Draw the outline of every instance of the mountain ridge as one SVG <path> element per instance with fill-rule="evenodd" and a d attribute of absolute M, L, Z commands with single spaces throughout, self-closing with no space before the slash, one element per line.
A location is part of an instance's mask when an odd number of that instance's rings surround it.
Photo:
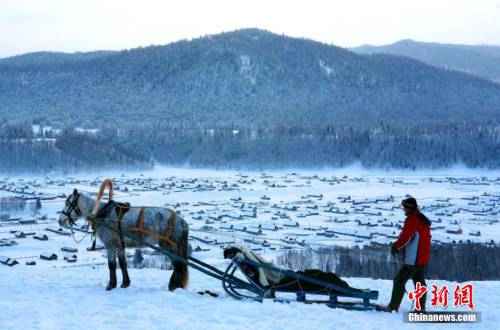
<path fill-rule="evenodd" d="M 447 44 L 432 42 L 422 42 L 409 39 L 403 39 L 391 44 L 376 46 L 367 44 L 355 47 L 349 49 L 360 54 L 378 54 L 382 53 L 396 55 L 406 56 L 434 66 L 455 70 L 478 76 L 495 82 L 500 84 L 500 46 L 490 45 L 477 45 Z"/>
<path fill-rule="evenodd" d="M 228 126 L 243 127 L 263 125 L 299 125 L 312 126 L 320 124 L 342 125 L 348 123 L 362 125 L 383 121 L 397 123 L 402 118 L 420 117 L 425 124 L 448 123 L 498 123 L 498 110 L 500 106 L 500 86 L 487 80 L 458 72 L 450 72 L 406 57 L 387 55 L 358 55 L 347 49 L 302 38 L 292 38 L 257 29 L 245 29 L 181 41 L 164 45 L 143 47 L 120 51 L 67 54 L 41 53 L 0 60 L 0 117 L 6 120 L 17 120 L 30 117 L 38 122 L 74 124 L 90 120 L 90 126 L 97 126 L 111 120 L 121 124 L 136 120 L 157 121 L 169 121 L 206 127 Z"/>

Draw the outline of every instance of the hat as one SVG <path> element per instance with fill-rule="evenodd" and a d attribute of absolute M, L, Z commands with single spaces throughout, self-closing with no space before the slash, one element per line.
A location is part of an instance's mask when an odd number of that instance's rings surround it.
<path fill-rule="evenodd" d="M 405 208 L 412 210 L 417 208 L 418 206 L 416 199 L 412 197 L 408 197 L 410 198 L 404 199 L 401 201 L 401 205 Z"/>

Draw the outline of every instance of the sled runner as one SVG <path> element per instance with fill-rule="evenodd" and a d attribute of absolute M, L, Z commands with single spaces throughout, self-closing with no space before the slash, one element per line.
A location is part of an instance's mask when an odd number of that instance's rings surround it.
<path fill-rule="evenodd" d="M 223 282 L 223 288 L 229 295 L 237 299 L 251 299 L 261 301 L 265 299 L 272 299 L 278 302 L 287 302 L 296 301 L 306 303 L 321 303 L 333 308 L 341 308 L 357 310 L 380 310 L 381 306 L 369 303 L 378 298 L 378 291 L 352 288 L 348 284 L 333 273 L 327 273 L 317 270 L 307 270 L 303 272 L 296 272 L 276 267 L 245 247 L 237 246 L 229 246 L 224 251 L 224 257 L 232 260 L 226 270 Z M 225 281 L 225 279 L 234 279 L 238 270 L 252 288 L 240 286 L 232 281 Z M 339 302 L 338 297 L 361 299 L 361 302 Z M 317 298 L 327 298 L 311 300 L 307 296 L 320 296 Z M 277 294 L 283 295 L 285 297 L 277 297 Z"/>

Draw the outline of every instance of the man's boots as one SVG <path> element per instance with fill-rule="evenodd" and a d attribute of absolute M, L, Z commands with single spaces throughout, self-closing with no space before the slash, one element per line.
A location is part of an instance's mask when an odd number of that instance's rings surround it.
<path fill-rule="evenodd" d="M 399 306 L 394 305 L 390 303 L 388 305 L 382 308 L 382 312 L 383 311 L 391 313 L 394 311 L 398 312 L 399 308 Z"/>

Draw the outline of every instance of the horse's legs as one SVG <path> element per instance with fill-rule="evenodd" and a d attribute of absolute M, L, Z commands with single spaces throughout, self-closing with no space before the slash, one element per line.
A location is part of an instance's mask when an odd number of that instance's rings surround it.
<path fill-rule="evenodd" d="M 117 283 L 116 274 L 116 250 L 114 249 L 108 249 L 107 251 L 108 265 L 110 275 L 110 279 L 107 287 L 106 288 L 108 291 L 113 289 L 116 288 Z"/>
<path fill-rule="evenodd" d="M 123 249 L 117 252 L 120 268 L 122 272 L 122 276 L 123 280 L 122 281 L 121 288 L 127 288 L 130 284 L 130 279 L 128 274 L 126 258 L 125 250 Z"/>
<path fill-rule="evenodd" d="M 176 248 L 167 248 L 165 243 L 160 242 L 160 246 L 164 249 L 168 249 L 172 253 L 186 261 L 186 264 L 180 260 L 174 260 L 170 259 L 173 267 L 173 272 L 169 282 L 169 290 L 172 291 L 178 288 L 186 288 L 188 283 L 189 276 L 187 263 L 188 255 L 188 236 L 189 232 L 185 230 L 181 233 L 181 237 Z"/>
<path fill-rule="evenodd" d="M 180 274 L 180 270 L 179 266 L 177 262 L 171 258 L 169 258 L 173 269 L 173 272 L 170 278 L 168 287 L 169 291 L 173 291 L 177 288 L 183 286 L 178 284 L 182 276 Z M 165 242 L 161 241 L 160 240 L 159 246 L 163 249 L 167 250 L 172 253 L 176 255 L 176 250 L 168 246 Z"/>
<path fill-rule="evenodd" d="M 178 271 L 179 275 L 178 282 L 179 287 L 183 288 L 187 288 L 189 279 L 189 272 L 187 263 L 189 258 L 189 242 L 188 244 L 189 232 L 187 228 L 182 231 L 180 240 L 179 240 L 177 248 L 177 255 L 182 258 L 185 262 L 179 261 L 178 264 Z"/>
<path fill-rule="evenodd" d="M 173 267 L 173 272 L 170 279 L 169 284 L 169 291 L 173 291 L 178 288 L 182 288 L 182 287 L 181 265 L 183 264 L 177 261 L 172 261 L 171 259 L 171 263 Z"/>

